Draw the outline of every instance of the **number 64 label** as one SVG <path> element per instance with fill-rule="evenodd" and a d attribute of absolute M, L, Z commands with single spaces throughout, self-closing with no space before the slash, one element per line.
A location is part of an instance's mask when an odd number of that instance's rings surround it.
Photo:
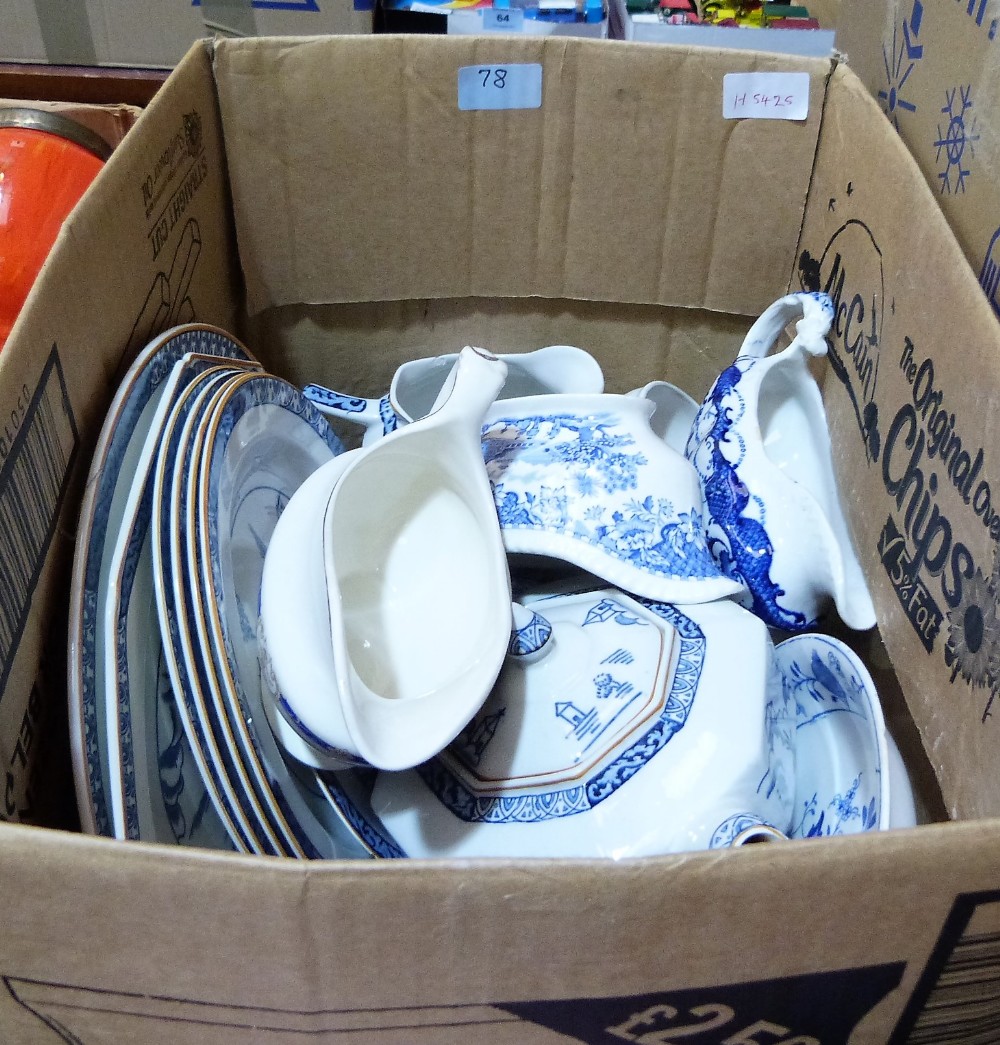
<path fill-rule="evenodd" d="M 501 65 L 466 66 L 458 69 L 458 109 L 463 110 L 492 110 L 540 108 L 542 99 L 542 65 L 537 63 L 516 63 Z"/>

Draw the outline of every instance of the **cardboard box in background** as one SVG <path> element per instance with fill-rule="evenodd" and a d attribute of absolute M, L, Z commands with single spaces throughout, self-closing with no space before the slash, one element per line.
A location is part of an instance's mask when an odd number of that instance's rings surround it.
<path fill-rule="evenodd" d="M 229 1045 L 250 1041 L 449 1045 L 692 1041 L 797 1045 L 993 1040 L 997 1022 L 986 997 L 1000 974 L 1000 779 L 995 771 L 1000 624 L 997 617 L 999 327 L 919 170 L 853 72 L 831 60 L 562 39 L 360 36 L 347 39 L 225 41 L 193 47 L 72 216 L 0 359 L 0 416 L 11 420 L 0 449 L 0 498 L 12 498 L 41 448 L 52 465 L 44 510 L 28 518 L 24 547 L 1 531 L 0 752 L 15 790 L 25 783 L 17 752 L 65 705 L 66 593 L 81 489 L 104 413 L 123 370 L 148 339 L 183 316 L 240 332 L 269 368 L 296 382 L 315 380 L 364 395 L 383 391 L 400 360 L 477 343 L 503 352 L 548 343 L 578 343 L 596 354 L 614 392 L 666 377 L 700 397 L 735 355 L 754 316 L 789 288 L 828 289 L 837 307 L 824 383 L 842 492 L 877 607 L 881 636 L 859 636 L 926 805 L 937 821 L 911 830 L 634 860 L 296 862 L 96 839 L 43 826 L 0 825 L 0 890 L 7 899 L 0 943 L 0 1025 L 9 1041 Z M 807 73 L 808 113 L 803 121 L 722 118 L 723 79 L 728 72 Z M 456 105 L 457 70 L 487 64 L 541 66 L 541 107 L 467 112 Z M 977 477 L 970 499 L 938 463 L 939 410 Z M 15 550 L 35 565 L 27 584 L 8 565 Z"/>
<path fill-rule="evenodd" d="M 985 0 L 843 0 L 837 39 L 838 48 L 874 96 L 911 151 L 954 230 L 994 309 L 1000 314 L 1000 95 L 1000 43 L 996 40 L 1000 19 L 1000 9 Z"/>
<path fill-rule="evenodd" d="M 0 61 L 42 63 L 76 66 L 112 66 L 172 69 L 196 40 L 214 36 L 266 36 L 371 33 L 373 0 L 72 0 L 10 0 L 5 5 L 0 43 Z"/>

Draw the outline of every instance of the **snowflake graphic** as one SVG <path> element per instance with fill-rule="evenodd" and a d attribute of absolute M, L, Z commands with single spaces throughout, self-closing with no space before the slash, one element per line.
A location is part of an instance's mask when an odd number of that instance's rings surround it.
<path fill-rule="evenodd" d="M 899 27 L 894 26 L 892 40 L 891 55 L 883 43 L 883 54 L 886 77 L 886 88 L 877 92 L 885 111 L 897 129 L 899 129 L 899 111 L 916 112 L 916 105 L 905 96 L 908 81 L 916 65 L 923 55 L 923 45 L 915 42 L 919 34 L 923 11 L 921 0 L 915 0 L 909 19 L 904 19 Z"/>
<path fill-rule="evenodd" d="M 964 193 L 967 180 L 971 173 L 966 160 L 966 151 L 971 157 L 975 155 L 974 145 L 980 137 L 976 129 L 976 117 L 968 112 L 973 108 L 971 85 L 956 87 L 946 92 L 946 103 L 940 110 L 949 120 L 944 130 L 938 123 L 936 146 L 936 162 L 944 168 L 939 170 L 938 176 L 941 181 L 941 194 Z"/>

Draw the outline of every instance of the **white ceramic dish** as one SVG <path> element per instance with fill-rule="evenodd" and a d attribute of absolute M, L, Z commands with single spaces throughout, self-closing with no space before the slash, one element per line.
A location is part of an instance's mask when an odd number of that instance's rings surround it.
<path fill-rule="evenodd" d="M 603 395 L 534 396 L 495 403 L 489 411 L 483 428 L 482 446 L 507 552 L 560 558 L 633 594 L 675 604 L 706 602 L 743 592 L 742 583 L 725 575 L 709 553 L 705 532 L 708 521 L 699 478 L 693 466 L 649 427 L 654 402 L 641 396 Z"/>
<path fill-rule="evenodd" d="M 789 837 L 801 838 L 855 833 L 911 824 L 913 801 L 905 773 L 893 775 L 884 717 L 875 687 L 864 665 L 845 644 L 829 636 L 809 633 L 790 637 L 776 646 L 776 657 L 783 676 L 786 693 L 796 710 L 795 742 L 797 759 L 795 809 Z M 904 790 L 897 799 L 890 790 L 895 783 Z M 892 807 L 898 802 L 900 811 L 894 821 Z"/>
<path fill-rule="evenodd" d="M 342 453 L 343 447 L 323 417 L 292 385 L 271 375 L 255 375 L 226 389 L 217 399 L 205 429 L 201 457 L 202 465 L 187 521 L 189 581 L 199 594 L 199 632 L 212 690 L 214 714 L 230 748 L 250 776 L 250 785 L 290 855 L 329 858 L 368 856 L 369 852 L 341 812 L 350 805 L 346 796 L 340 808 L 330 802 L 329 792 L 306 769 L 287 765 L 268 726 L 263 706 L 258 631 L 262 572 L 272 533 L 288 502 L 310 475 Z"/>
<path fill-rule="evenodd" d="M 490 698 L 453 744 L 440 755 L 411 771 L 378 774 L 371 807 L 407 855 L 429 857 L 620 857 L 658 854 L 732 844 L 737 820 L 785 830 L 791 818 L 794 782 L 793 711 L 786 701 L 766 627 L 752 614 L 729 601 L 681 607 L 639 602 L 613 589 L 530 601 L 526 606 L 551 624 L 551 637 L 543 642 L 535 624 L 513 641 L 524 650 L 534 649 L 526 663 L 508 662 Z"/>
<path fill-rule="evenodd" d="M 231 841 L 205 789 L 180 719 L 162 649 L 153 583 L 151 532 L 154 471 L 167 417 L 178 395 L 194 380 L 234 372 L 234 361 L 222 366 L 218 357 L 187 354 L 174 366 L 166 382 L 135 471 L 118 538 L 112 551 L 103 617 L 107 694 L 107 724 L 111 809 L 115 837 L 211 848 L 232 848 Z"/>
<path fill-rule="evenodd" d="M 261 616 L 279 711 L 306 742 L 336 759 L 343 753 L 381 768 L 398 769 L 423 761 L 449 743 L 487 697 L 502 663 L 510 624 L 510 586 L 505 555 L 480 448 L 480 421 L 503 381 L 506 366 L 496 357 L 472 347 L 463 350 L 442 393 L 442 403 L 429 414 L 367 447 L 347 453 L 312 477 L 279 520 L 265 563 L 261 594 Z M 328 624 L 326 642 L 316 635 L 325 601 Z"/>
<path fill-rule="evenodd" d="M 221 330 L 204 324 L 188 324 L 170 329 L 146 346 L 128 369 L 110 404 L 94 454 L 80 510 L 71 583 L 68 643 L 68 680 L 70 733 L 75 787 L 81 823 L 84 831 L 108 835 L 113 833 L 109 794 L 109 772 L 105 726 L 107 711 L 105 699 L 103 616 L 110 557 L 120 530 L 133 477 L 164 386 L 176 362 L 188 352 L 244 360 L 250 357 L 245 347 Z"/>
<path fill-rule="evenodd" d="M 691 433 L 691 429 L 698 412 L 699 404 L 689 395 L 676 386 L 660 379 L 627 393 L 631 396 L 648 400 L 653 403 L 654 408 L 649 421 L 651 429 L 669 446 L 679 453 L 684 454 Z"/>

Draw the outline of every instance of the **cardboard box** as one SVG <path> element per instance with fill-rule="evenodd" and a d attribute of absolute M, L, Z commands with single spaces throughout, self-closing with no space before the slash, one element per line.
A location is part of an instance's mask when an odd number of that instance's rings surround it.
<path fill-rule="evenodd" d="M 626 0 L 609 0 L 611 38 L 639 42 L 666 43 L 678 45 L 765 51 L 803 56 L 828 57 L 833 53 L 839 4 L 838 0 L 814 0 L 806 5 L 821 27 L 817 29 L 766 29 L 746 26 L 739 28 L 714 25 L 674 25 L 632 15 L 627 9 Z"/>
<path fill-rule="evenodd" d="M 0 946 L 0 1027 L 16 1042 L 368 1042 L 390 1045 L 587 1042 L 862 1043 L 992 1040 L 1000 923 L 997 668 L 998 325 L 920 172 L 853 71 L 833 61 L 565 39 L 374 37 L 229 41 L 192 48 L 72 216 L 0 358 L 0 497 L 13 502 L 42 454 L 51 479 L 18 547 L 1 532 L 0 735 L 9 817 L 34 821 L 54 763 L 28 759 L 65 719 L 66 590 L 82 483 L 103 416 L 124 367 L 157 330 L 192 317 L 241 333 L 267 366 L 291 379 L 379 393 L 400 360 L 475 343 L 502 351 L 562 341 L 591 348 L 617 392 L 665 377 L 700 397 L 736 353 L 753 316 L 791 287 L 828 288 L 837 307 L 824 383 L 841 486 L 878 612 L 881 636 L 859 636 L 918 786 L 924 817 L 939 821 L 910 830 L 634 860 L 300 862 L 109 841 L 43 826 L 0 827 L 0 887 L 7 906 Z M 808 116 L 803 121 L 722 118 L 726 73 L 807 74 Z M 456 100 L 459 68 L 541 66 L 542 105 L 525 110 L 461 111 Z"/>
<path fill-rule="evenodd" d="M 998 12 L 982 0 L 954 3 L 929 3 L 924 0 L 845 0 L 836 43 L 910 149 L 950 223 L 995 310 L 1000 314 L 1000 170 L 995 161 L 1000 122 L 998 75 Z"/>
<path fill-rule="evenodd" d="M 5 6 L 3 32 L 0 36 L 0 61 L 42 63 L 76 66 L 110 66 L 172 69 L 196 40 L 212 36 L 231 37 L 371 33 L 373 0 L 72 0 L 10 0 Z"/>

